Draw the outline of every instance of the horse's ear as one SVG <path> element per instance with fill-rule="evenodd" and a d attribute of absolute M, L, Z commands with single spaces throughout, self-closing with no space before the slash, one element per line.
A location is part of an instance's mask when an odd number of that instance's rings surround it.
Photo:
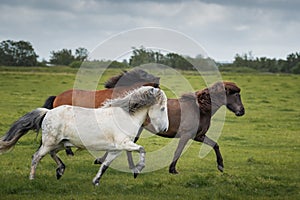
<path fill-rule="evenodd" d="M 224 82 L 224 86 L 226 93 L 226 95 L 231 94 L 238 93 L 240 92 L 240 88 L 235 85 L 237 84 L 230 82 Z"/>

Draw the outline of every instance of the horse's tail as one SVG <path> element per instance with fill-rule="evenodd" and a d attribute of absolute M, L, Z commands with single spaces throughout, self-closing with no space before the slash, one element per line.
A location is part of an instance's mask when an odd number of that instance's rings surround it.
<path fill-rule="evenodd" d="M 34 130 L 38 132 L 41 127 L 42 122 L 46 114 L 49 110 L 45 108 L 38 108 L 26 114 L 13 123 L 10 128 L 6 133 L 0 140 L 0 154 L 4 153 L 11 149 L 23 135 L 24 135 L 30 130 Z"/>
<path fill-rule="evenodd" d="M 57 96 L 49 96 L 45 102 L 43 106 L 43 108 L 52 109 L 53 109 L 53 103 L 56 97 Z"/>

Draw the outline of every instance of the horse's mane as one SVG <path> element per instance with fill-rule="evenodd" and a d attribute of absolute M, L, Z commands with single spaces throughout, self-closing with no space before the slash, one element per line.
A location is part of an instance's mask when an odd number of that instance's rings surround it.
<path fill-rule="evenodd" d="M 126 93 L 125 97 L 114 99 L 110 99 L 104 102 L 102 108 L 115 107 L 120 107 L 130 114 L 132 115 L 138 111 L 146 106 L 150 106 L 156 103 L 156 98 L 160 98 L 161 92 L 154 94 L 154 93 L 150 91 L 155 88 L 148 86 L 144 87 L 142 87 Z"/>
<path fill-rule="evenodd" d="M 193 93 L 187 93 L 182 95 L 179 100 L 181 102 L 189 102 L 195 104 L 195 106 L 200 108 L 200 110 L 204 112 L 208 112 L 211 106 L 210 98 L 208 93 L 206 89 Z"/>
<path fill-rule="evenodd" d="M 225 93 L 230 94 L 239 93 L 240 91 L 240 89 L 235 83 L 227 81 L 220 82 L 222 81 L 214 83 L 212 86 L 211 86 L 207 88 L 210 92 L 211 93 L 218 93 L 227 92 Z"/>
<path fill-rule="evenodd" d="M 197 100 L 199 107 L 202 112 L 210 112 L 211 110 L 212 105 L 211 100 L 210 94 L 209 93 L 209 89 L 207 88 L 204 89 L 196 92 L 195 95 L 197 96 Z"/>
<path fill-rule="evenodd" d="M 142 82 L 147 83 L 153 83 L 159 85 L 159 82 L 160 78 L 148 73 L 145 71 L 141 69 L 135 69 L 128 71 L 124 70 L 121 74 L 111 77 L 110 79 L 105 82 L 105 88 L 113 88 L 123 86 L 128 86 L 133 85 L 133 84 Z"/>
<path fill-rule="evenodd" d="M 127 72 L 125 69 L 121 74 L 111 77 L 110 79 L 106 81 L 104 85 L 106 89 L 107 88 L 114 88 L 119 80 L 124 76 L 124 74 L 128 73 Z"/>

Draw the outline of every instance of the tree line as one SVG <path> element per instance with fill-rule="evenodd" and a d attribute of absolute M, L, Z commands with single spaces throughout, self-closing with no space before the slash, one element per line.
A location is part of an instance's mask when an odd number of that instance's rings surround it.
<path fill-rule="evenodd" d="M 64 49 L 56 51 L 50 51 L 50 60 L 48 61 L 44 60 L 40 62 L 36 59 L 39 57 L 34 50 L 34 49 L 30 42 L 26 41 L 22 41 L 5 40 L 0 43 L 0 65 L 5 66 L 45 66 L 46 64 L 59 65 L 74 65 L 79 64 L 87 58 L 88 54 L 88 50 L 84 48 L 80 47 L 75 50 L 75 54 L 72 53 L 72 50 L 68 49 Z"/>
<path fill-rule="evenodd" d="M 35 52 L 33 47 L 29 41 L 21 41 L 5 40 L 0 43 L 0 65 L 5 66 L 35 66 L 56 65 L 64 65 L 79 68 L 84 60 L 88 60 L 88 50 L 82 47 L 77 48 L 73 54 L 72 49 L 64 49 L 50 52 L 50 57 L 49 61 L 44 60 L 40 62 L 36 59 L 39 57 Z M 194 70 L 195 66 L 203 71 L 211 69 L 212 64 L 214 61 L 210 58 L 199 55 L 194 58 L 173 53 L 164 54 L 160 52 L 149 50 L 142 47 L 132 49 L 132 54 L 128 61 L 125 59 L 121 62 L 118 61 L 102 60 L 93 61 L 93 66 L 97 67 L 98 64 L 102 66 L 107 65 L 112 68 L 125 68 L 134 67 L 150 63 L 155 63 L 165 65 L 176 69 L 187 70 Z M 300 52 L 289 54 L 286 59 L 271 59 L 266 57 L 254 58 L 251 52 L 242 55 L 236 54 L 233 63 L 225 64 L 218 64 L 220 71 L 230 68 L 238 69 L 249 68 L 259 71 L 277 73 L 293 73 L 300 74 Z"/>
<path fill-rule="evenodd" d="M 242 55 L 236 54 L 235 58 L 233 62 L 233 63 L 228 64 L 224 64 L 221 66 L 225 69 L 227 68 L 225 67 L 242 68 L 250 68 L 261 72 L 282 73 L 289 73 L 300 74 L 300 52 L 292 53 L 287 55 L 286 59 L 279 59 L 263 57 L 256 57 L 255 59 L 253 55 L 252 57 L 252 52 L 249 52 Z"/>
<path fill-rule="evenodd" d="M 0 44 L 0 65 L 13 66 L 33 66 L 37 65 L 37 60 L 38 56 L 35 52 L 32 46 L 29 42 L 23 41 L 19 41 L 5 40 L 7 41 L 2 41 Z"/>

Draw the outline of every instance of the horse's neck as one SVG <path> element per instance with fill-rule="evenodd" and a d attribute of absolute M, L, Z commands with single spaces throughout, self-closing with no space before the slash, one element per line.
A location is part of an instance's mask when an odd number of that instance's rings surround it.
<path fill-rule="evenodd" d="M 138 127 L 139 129 L 145 121 L 147 116 L 148 110 L 149 109 L 144 108 L 146 109 L 142 109 L 133 114 L 131 117 L 133 119 L 134 123 L 134 125 Z"/>
<path fill-rule="evenodd" d="M 212 105 L 211 112 L 211 116 L 213 116 L 220 108 L 221 107 L 226 104 L 224 102 L 223 100 L 219 98 L 214 98 L 216 99 L 212 99 Z"/>

